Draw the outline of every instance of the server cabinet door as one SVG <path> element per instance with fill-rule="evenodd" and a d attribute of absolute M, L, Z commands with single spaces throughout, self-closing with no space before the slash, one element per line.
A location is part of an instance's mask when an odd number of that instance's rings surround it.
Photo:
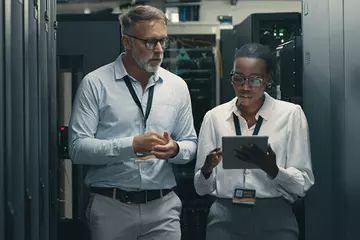
<path fill-rule="evenodd" d="M 343 1 L 344 7 L 344 20 L 343 24 L 344 30 L 344 64 L 343 64 L 345 72 L 345 105 L 343 109 L 345 110 L 345 133 L 346 137 L 343 151 L 344 155 L 345 161 L 342 161 L 342 165 L 345 187 L 343 184 L 342 188 L 346 191 L 342 198 L 345 200 L 343 206 L 347 206 L 341 210 L 347 211 L 344 223 L 345 228 L 343 232 L 343 239 L 349 240 L 358 238 L 358 230 L 360 225 L 360 221 L 358 215 L 360 208 L 359 202 L 360 198 L 360 187 L 359 189 L 360 176 L 357 170 L 360 166 L 359 157 L 359 153 L 360 131 L 358 127 L 360 120 L 360 113 L 359 109 L 360 101 L 360 93 L 359 95 L 360 83 L 359 79 L 360 73 L 360 64 L 359 62 L 360 50 L 358 46 L 360 40 L 359 25 L 360 17 L 358 11 L 360 8 L 360 2 L 356 0 L 350 0 L 348 1 Z"/>
<path fill-rule="evenodd" d="M 232 29 L 223 29 L 225 30 L 221 30 L 221 40 L 222 38 L 221 45 L 222 67 L 222 74 L 220 84 L 221 92 L 220 99 L 221 103 L 224 103 L 229 101 L 235 97 L 235 93 L 229 75 L 232 69 L 233 69 L 234 55 L 236 51 L 236 44 L 237 44 L 234 32 Z"/>
<path fill-rule="evenodd" d="M 40 187 L 39 195 L 40 205 L 40 240 L 49 240 L 49 201 L 50 203 L 49 194 L 49 120 L 48 75 L 48 67 L 47 53 L 48 49 L 47 45 L 47 37 L 49 29 L 48 17 L 47 12 L 47 0 L 38 1 L 38 13 L 39 21 L 38 19 L 39 35 L 38 55 L 39 61 L 38 60 L 39 80 L 39 106 L 40 116 L 39 120 L 40 126 L 39 130 L 40 146 L 39 145 L 40 151 L 39 179 Z"/>
<path fill-rule="evenodd" d="M 39 202 L 39 122 L 39 108 L 38 104 L 39 100 L 38 66 L 38 26 L 37 1 L 25 0 L 24 3 L 24 55 L 25 97 L 25 168 L 26 204 L 26 222 L 25 226 L 26 230 L 26 239 L 35 240 L 39 239 L 39 211 L 40 207 Z"/>
<path fill-rule="evenodd" d="M 6 159 L 7 201 L 7 229 L 10 233 L 4 239 L 19 240 L 23 240 L 25 236 L 24 219 L 25 206 L 24 202 L 25 198 L 24 177 L 24 92 L 23 65 L 23 5 L 21 1 L 17 1 L 5 0 L 5 46 L 6 55 L 5 59 L 6 71 L 6 90 L 5 94 L 6 110 Z"/>
<path fill-rule="evenodd" d="M 5 111 L 4 92 L 4 63 L 3 58 L 4 60 L 4 34 L 3 30 L 4 24 L 0 24 L 0 99 L 3 101 L 0 101 L 0 239 L 5 239 L 5 230 L 4 226 L 5 222 L 5 212 L 4 208 L 5 204 L 5 179 L 4 175 L 5 173 L 4 169 L 5 165 L 5 155 L 4 150 L 5 138 L 4 123 L 5 125 L 4 116 L 5 114 L 4 109 Z M 4 9 L 3 0 L 0 0 L 0 19 L 3 19 L 3 13 Z"/>
<path fill-rule="evenodd" d="M 332 148 L 331 137 L 331 122 L 323 119 L 331 119 L 330 67 L 329 62 L 330 55 L 329 51 L 330 47 L 329 36 L 329 0 L 310 0 L 304 2 L 303 20 L 302 24 L 303 28 L 303 49 L 304 59 L 303 88 L 304 110 L 308 120 L 312 146 L 317 146 L 312 148 L 312 161 L 316 179 L 316 183 L 313 188 L 307 195 L 305 201 L 305 223 L 306 235 L 305 239 L 332 239 L 332 230 L 338 226 L 332 226 L 332 218 L 333 208 L 332 203 L 333 199 L 331 198 L 324 201 L 324 196 L 332 196 L 331 192 L 333 179 L 331 175 L 332 171 L 332 155 L 330 149 Z M 319 28 L 320 24 L 323 27 Z"/>
<path fill-rule="evenodd" d="M 7 138 L 5 139 L 4 151 L 4 167 L 5 189 L 5 210 L 5 239 L 13 239 L 14 213 L 13 205 L 12 188 L 12 179 L 10 178 L 12 169 L 9 160 L 11 157 L 11 128 L 10 130 L 11 116 L 11 76 L 10 71 L 11 73 L 11 50 L 8 44 L 11 43 L 11 38 L 9 30 L 11 29 L 11 16 L 9 6 L 5 7 L 11 0 L 3 0 L 4 7 L 3 14 L 4 24 L 1 24 L 1 26 L 8 26 L 7 31 L 3 30 L 3 45 L 8 46 L 3 48 L 4 54 L 3 52 L 4 66 L 3 70 L 4 72 L 4 84 L 3 82 L 4 90 L 4 97 L 5 101 L 3 102 L 4 108 L 3 110 L 4 114 L 4 128 L 5 134 L 3 135 Z M 4 12 L 7 11 L 7 14 Z"/>
<path fill-rule="evenodd" d="M 24 174 L 25 182 L 25 235 L 27 239 L 31 239 L 31 216 L 32 212 L 31 205 L 31 193 L 30 186 L 31 188 L 30 173 L 30 147 L 29 124 L 29 106 L 28 104 L 30 91 L 29 93 L 29 44 L 29 1 L 24 1 L 24 36 L 24 54 L 23 58 L 24 70 L 24 115 L 25 119 L 24 120 L 24 160 L 25 160 L 24 164 L 25 176 Z"/>
<path fill-rule="evenodd" d="M 346 194 L 347 187 L 345 181 L 345 177 L 349 174 L 344 171 L 347 163 L 345 152 L 345 146 L 349 144 L 346 142 L 345 123 L 347 117 L 345 114 L 345 99 L 347 94 L 345 89 L 344 62 L 344 1 L 333 0 L 329 0 L 328 6 L 321 9 L 329 9 L 328 18 L 325 14 L 321 19 L 322 21 L 329 22 L 329 33 L 327 36 L 329 39 L 329 58 L 330 77 L 331 121 L 331 125 L 329 130 L 331 133 L 331 145 L 326 146 L 330 151 L 332 159 L 326 160 L 327 164 L 331 166 L 331 182 L 327 182 L 332 190 L 331 207 L 329 210 L 331 211 L 331 220 L 332 227 L 325 229 L 320 228 L 317 226 L 314 227 L 319 231 L 319 236 L 323 239 L 328 237 L 322 232 L 327 231 L 332 239 L 355 239 L 358 237 L 349 238 L 345 235 L 349 233 L 346 228 L 349 223 L 346 221 L 347 209 L 351 208 L 345 205 L 349 195 Z M 314 173 L 319 189 L 327 188 L 319 177 L 324 175 L 323 170 Z M 323 214 L 323 209 L 316 208 L 318 212 L 313 211 L 313 208 L 308 211 L 315 215 L 320 213 Z M 324 116 L 320 115 L 318 117 L 320 122 L 324 120 Z M 313 0 L 313 4 L 318 6 L 318 2 Z M 324 215 L 322 221 L 330 216 Z M 326 171 L 328 167 L 320 166 Z M 313 28 L 317 31 L 316 23 Z M 357 49 L 352 49 L 355 54 Z M 322 196 L 327 193 L 320 193 Z M 319 221 L 315 217 L 314 221 Z M 309 218 L 314 217 L 310 214 Z M 319 202 L 323 202 L 320 198 Z M 326 59 L 321 60 L 326 62 Z M 327 86 L 323 86 L 325 89 Z M 328 231 L 330 229 L 333 231 Z"/>
<path fill-rule="evenodd" d="M 49 15 L 49 31 L 47 36 L 48 44 L 48 50 L 47 54 L 48 58 L 48 71 L 49 111 L 49 179 L 50 200 L 49 219 L 50 229 L 49 233 L 50 235 L 49 239 L 55 240 L 58 238 L 58 234 L 57 230 L 58 226 L 58 194 L 59 190 L 58 185 L 58 176 L 57 172 L 59 163 L 58 154 L 58 147 L 57 140 L 58 132 L 57 123 L 58 119 L 57 114 L 57 93 L 56 60 L 56 41 L 55 37 L 56 29 L 56 1 L 48 1 L 47 11 Z"/>

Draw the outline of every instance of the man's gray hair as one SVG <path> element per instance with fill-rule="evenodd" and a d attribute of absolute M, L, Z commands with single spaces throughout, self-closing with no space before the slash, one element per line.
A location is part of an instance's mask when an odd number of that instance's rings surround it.
<path fill-rule="evenodd" d="M 125 10 L 125 12 L 120 15 L 119 19 L 121 27 L 121 32 L 122 34 L 127 33 L 132 33 L 133 27 L 136 23 L 142 21 L 159 20 L 163 20 L 166 26 L 168 21 L 166 17 L 166 16 L 162 11 L 157 8 L 151 6 L 145 5 L 139 5 L 132 8 Z"/>

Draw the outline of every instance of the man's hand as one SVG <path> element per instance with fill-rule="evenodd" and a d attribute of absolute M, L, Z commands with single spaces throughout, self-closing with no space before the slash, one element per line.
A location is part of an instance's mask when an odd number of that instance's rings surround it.
<path fill-rule="evenodd" d="M 274 179 L 277 176 L 279 169 L 276 162 L 276 155 L 269 145 L 268 150 L 266 153 L 259 149 L 256 145 L 252 144 L 249 146 L 240 146 L 240 150 L 235 150 L 235 154 L 238 159 L 256 164 L 258 166 L 272 178 Z"/>
<path fill-rule="evenodd" d="M 167 139 L 162 135 L 158 133 L 153 132 L 149 132 L 142 135 L 134 137 L 133 144 L 133 148 L 134 152 L 139 153 L 150 153 L 156 145 L 163 145 L 167 144 Z"/>
<path fill-rule="evenodd" d="M 174 157 L 178 151 L 178 146 L 175 141 L 172 140 L 169 135 L 168 132 L 164 132 L 163 137 L 165 140 L 165 144 L 161 144 L 155 145 L 150 153 L 154 155 L 159 159 L 163 159 L 165 160 L 169 158 Z"/>
<path fill-rule="evenodd" d="M 213 168 L 214 168 L 218 165 L 221 160 L 222 154 L 222 150 L 221 152 L 220 148 L 216 148 L 210 152 L 207 156 L 205 160 L 205 162 L 201 170 L 203 174 L 206 179 L 211 175 Z"/>

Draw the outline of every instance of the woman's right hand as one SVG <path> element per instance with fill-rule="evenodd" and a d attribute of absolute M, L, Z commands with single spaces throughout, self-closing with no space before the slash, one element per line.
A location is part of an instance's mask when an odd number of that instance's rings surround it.
<path fill-rule="evenodd" d="M 202 168 L 201 169 L 202 172 L 206 179 L 207 178 L 211 175 L 213 169 L 218 165 L 222 158 L 222 152 L 220 148 L 216 148 L 210 152 L 207 156 L 205 160 L 205 162 Z"/>

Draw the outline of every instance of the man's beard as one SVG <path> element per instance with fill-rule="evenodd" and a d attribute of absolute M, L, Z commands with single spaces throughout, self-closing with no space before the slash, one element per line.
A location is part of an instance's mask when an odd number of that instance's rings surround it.
<path fill-rule="evenodd" d="M 132 51 L 132 57 L 139 67 L 150 73 L 153 73 L 157 71 L 160 66 L 162 62 L 163 58 L 160 54 L 157 56 L 153 56 L 152 58 L 140 59 L 138 56 L 136 49 L 133 46 Z M 152 59 L 158 59 L 161 61 L 155 65 L 154 62 L 152 65 L 150 61 Z"/>

